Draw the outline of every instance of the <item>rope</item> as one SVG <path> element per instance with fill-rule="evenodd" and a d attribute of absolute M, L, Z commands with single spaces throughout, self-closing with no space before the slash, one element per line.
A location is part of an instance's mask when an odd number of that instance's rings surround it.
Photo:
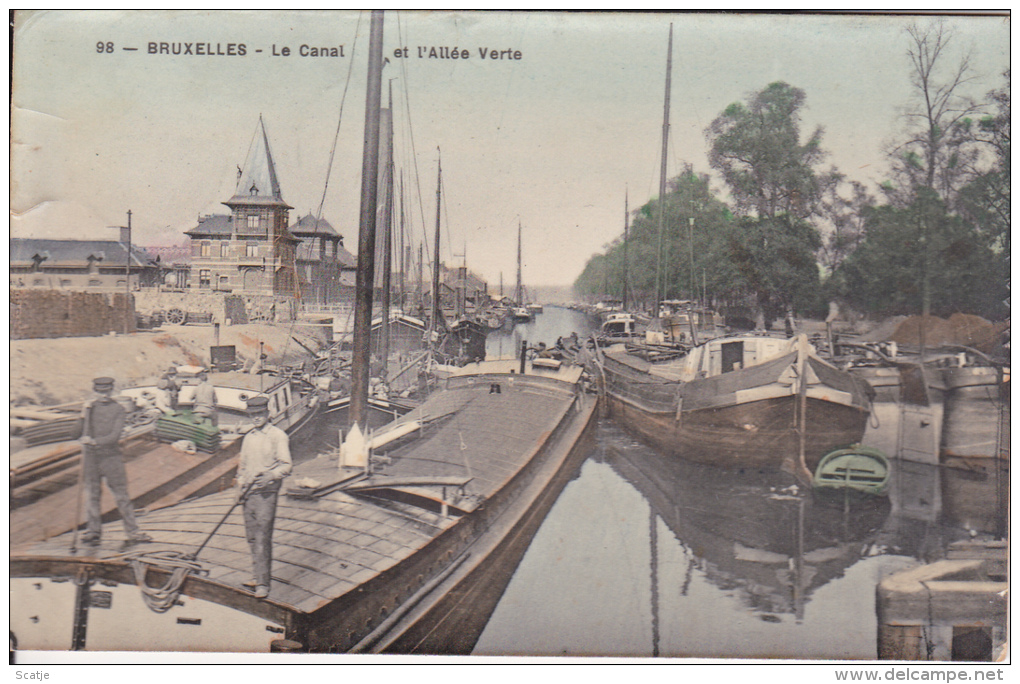
<path fill-rule="evenodd" d="M 136 583 L 141 590 L 143 600 L 149 609 L 157 613 L 165 613 L 176 603 L 185 581 L 191 574 L 208 574 L 206 570 L 196 561 L 178 551 L 163 551 L 159 552 L 140 552 L 121 556 L 130 562 L 134 573 Z M 152 587 L 147 583 L 146 578 L 150 566 L 159 568 L 170 573 L 170 577 L 162 587 Z"/>

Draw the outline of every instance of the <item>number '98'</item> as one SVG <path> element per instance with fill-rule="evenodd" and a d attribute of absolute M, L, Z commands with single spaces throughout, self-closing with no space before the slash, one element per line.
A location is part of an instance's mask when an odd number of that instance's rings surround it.
<path fill-rule="evenodd" d="M 114 50 L 114 42 L 103 42 L 101 41 L 96 43 L 96 53 L 112 53 Z"/>

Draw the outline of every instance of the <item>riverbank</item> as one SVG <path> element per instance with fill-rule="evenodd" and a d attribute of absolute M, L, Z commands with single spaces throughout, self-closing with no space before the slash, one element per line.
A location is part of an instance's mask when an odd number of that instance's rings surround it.
<path fill-rule="evenodd" d="M 173 365 L 193 365 L 208 366 L 210 362 L 210 347 L 216 345 L 235 346 L 238 361 L 249 368 L 258 359 L 261 348 L 269 365 L 296 364 L 312 357 L 311 351 L 319 351 L 322 344 L 296 332 L 290 327 L 259 323 L 221 327 L 218 341 L 213 326 L 185 325 L 180 326 L 166 325 L 159 329 L 123 335 L 45 339 L 11 340 L 10 345 L 10 405 L 54 405 L 78 401 L 91 396 L 91 379 L 100 376 L 114 377 L 119 388 L 154 381 Z"/>

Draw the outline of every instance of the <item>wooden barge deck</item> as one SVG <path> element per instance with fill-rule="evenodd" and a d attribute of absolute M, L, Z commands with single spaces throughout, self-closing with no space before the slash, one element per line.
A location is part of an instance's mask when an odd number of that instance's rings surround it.
<path fill-rule="evenodd" d="M 258 601 L 242 583 L 250 577 L 250 556 L 240 510 L 236 509 L 203 549 L 194 571 L 184 579 L 179 596 L 165 614 L 145 609 L 134 571 L 147 569 L 148 585 L 162 586 L 174 570 L 158 558 L 193 555 L 234 503 L 231 491 L 212 495 L 152 512 L 138 519 L 142 528 L 155 542 L 126 550 L 119 524 L 104 533 L 102 545 L 70 553 L 68 535 L 13 551 L 11 561 L 12 628 L 21 648 L 172 651 L 266 651 L 280 646 L 323 652 L 394 652 L 469 653 L 537 527 L 585 455 L 579 446 L 593 420 L 596 398 L 581 391 L 581 368 L 527 369 L 526 374 L 511 373 L 517 361 L 473 364 L 447 382 L 447 388 L 387 429 L 418 423 L 422 427 L 376 451 L 371 474 L 343 473 L 332 459 L 321 458 L 296 466 L 277 509 L 270 598 Z"/>

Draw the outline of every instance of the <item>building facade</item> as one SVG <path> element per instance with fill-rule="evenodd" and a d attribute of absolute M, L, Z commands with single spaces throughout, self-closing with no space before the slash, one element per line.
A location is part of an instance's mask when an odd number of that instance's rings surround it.
<path fill-rule="evenodd" d="M 200 217 L 197 226 L 186 232 L 191 241 L 191 269 L 188 285 L 190 289 L 238 293 L 277 299 L 282 298 L 299 300 L 300 292 L 297 271 L 297 247 L 300 241 L 289 230 L 289 212 L 292 208 L 283 199 L 263 121 L 261 116 L 243 168 L 239 169 L 235 194 L 223 203 L 231 209 L 230 215 L 216 214 Z"/>
<path fill-rule="evenodd" d="M 132 245 L 129 252 L 130 239 L 125 228 L 121 228 L 121 240 L 70 240 L 19 238 L 10 238 L 10 288 L 36 288 L 102 292 L 124 292 L 127 288 L 128 271 L 132 290 L 159 284 L 160 267 L 142 248 Z"/>
<path fill-rule="evenodd" d="M 329 305 L 350 301 L 352 293 L 353 277 L 357 267 L 356 258 L 343 247 L 343 237 L 324 219 L 316 219 L 310 212 L 291 226 L 290 231 L 300 242 L 297 253 L 297 268 L 301 298 L 304 304 Z"/>

